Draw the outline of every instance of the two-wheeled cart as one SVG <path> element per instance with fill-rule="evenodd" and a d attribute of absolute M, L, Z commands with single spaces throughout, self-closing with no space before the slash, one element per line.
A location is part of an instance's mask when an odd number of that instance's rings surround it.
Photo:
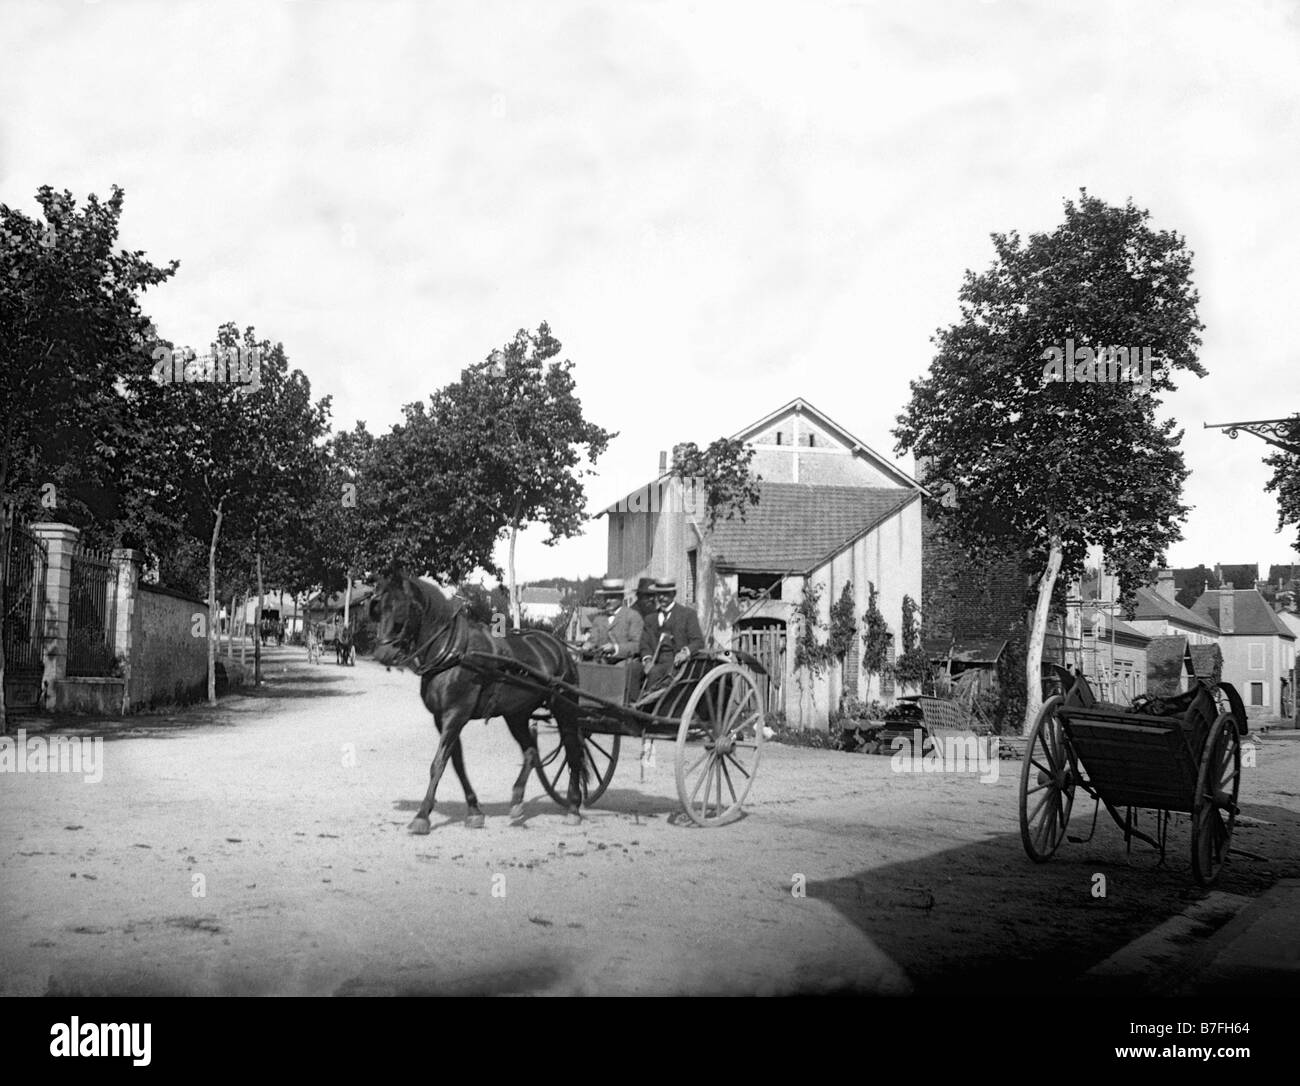
<path fill-rule="evenodd" d="M 1163 864 L 1171 813 L 1190 814 L 1192 871 L 1201 886 L 1214 882 L 1227 857 L 1237 815 L 1241 768 L 1241 737 L 1247 733 L 1247 718 L 1241 698 L 1231 684 L 1193 677 L 1190 690 L 1168 697 L 1139 696 L 1131 707 L 1098 702 L 1086 679 L 1078 674 L 1066 692 L 1046 700 L 1030 732 L 1022 766 L 1019 803 L 1021 836 L 1025 851 L 1036 862 L 1046 862 L 1064 841 L 1077 788 L 1094 798 L 1093 833 L 1101 805 L 1124 833 L 1128 848 L 1136 837 L 1159 850 Z M 1137 829 L 1137 812 L 1143 808 L 1156 812 L 1155 838 Z M 1092 839 L 1088 838 L 1069 837 L 1074 843 Z"/>

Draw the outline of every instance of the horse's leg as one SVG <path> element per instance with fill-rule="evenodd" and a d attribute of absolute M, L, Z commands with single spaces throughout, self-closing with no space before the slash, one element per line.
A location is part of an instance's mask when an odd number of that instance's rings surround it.
<path fill-rule="evenodd" d="M 523 765 L 512 789 L 512 806 L 508 814 L 513 824 L 523 821 L 524 809 L 523 804 L 526 784 L 530 775 L 540 760 L 536 744 L 536 738 L 530 727 L 531 712 L 521 715 L 506 716 L 507 723 L 513 736 L 520 746 L 523 754 Z"/>
<path fill-rule="evenodd" d="M 435 723 L 440 733 L 440 741 L 430 768 L 430 778 L 425 798 L 415 817 L 407 828 L 413 834 L 423 835 L 431 832 L 429 819 L 434 807 L 436 790 L 447 763 L 459 743 L 461 730 L 466 721 L 453 712 L 446 713 L 444 718 L 434 712 Z"/>
<path fill-rule="evenodd" d="M 581 812 L 582 784 L 586 782 L 589 776 L 586 762 L 584 738 L 579 724 L 576 705 L 564 698 L 556 698 L 552 705 L 552 711 L 558 726 L 570 769 L 570 779 L 567 793 L 566 824 L 576 825 L 581 823 Z"/>
<path fill-rule="evenodd" d="M 458 740 L 452 749 L 451 754 L 453 765 L 465 795 L 468 811 L 465 825 L 469 828 L 485 828 L 485 817 L 477 804 L 477 797 L 467 777 L 464 764 L 462 744 Z"/>

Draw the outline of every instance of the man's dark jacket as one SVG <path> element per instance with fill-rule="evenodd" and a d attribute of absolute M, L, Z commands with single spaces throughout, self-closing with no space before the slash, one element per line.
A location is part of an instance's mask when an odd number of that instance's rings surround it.
<path fill-rule="evenodd" d="M 661 633 L 667 634 L 660 651 L 660 659 L 670 659 L 680 648 L 689 648 L 692 653 L 705 648 L 705 643 L 697 615 L 691 608 L 675 603 L 664 625 L 662 612 L 656 611 L 653 616 L 647 619 L 643 628 L 640 653 L 644 657 L 654 657 Z"/>

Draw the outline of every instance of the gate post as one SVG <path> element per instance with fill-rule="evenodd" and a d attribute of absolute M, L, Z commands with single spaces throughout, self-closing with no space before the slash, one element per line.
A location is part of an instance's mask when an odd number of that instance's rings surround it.
<path fill-rule="evenodd" d="M 129 712 L 131 700 L 132 664 L 134 622 L 140 573 L 144 557 L 142 552 L 129 548 L 114 547 L 111 552 L 110 571 L 113 578 L 114 611 L 115 621 L 111 647 L 114 655 L 122 658 L 123 695 L 121 711 L 124 716 Z"/>
<path fill-rule="evenodd" d="M 46 562 L 42 652 L 44 657 L 43 698 L 46 709 L 52 707 L 56 682 L 66 678 L 69 629 L 69 613 L 71 589 L 71 571 L 73 550 L 81 531 L 70 525 L 52 522 L 32 524 L 29 529 L 45 545 L 47 556 Z"/>

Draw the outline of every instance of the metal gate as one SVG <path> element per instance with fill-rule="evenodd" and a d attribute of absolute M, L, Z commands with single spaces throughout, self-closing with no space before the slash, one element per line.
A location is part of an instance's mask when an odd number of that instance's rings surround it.
<path fill-rule="evenodd" d="M 777 619 L 754 619 L 746 621 L 733 632 L 732 647 L 757 657 L 767 673 L 766 685 L 764 691 L 766 704 L 770 712 L 785 712 L 783 684 L 786 670 L 787 630 L 785 622 Z"/>
<path fill-rule="evenodd" d="M 39 703 L 44 671 L 43 649 L 45 616 L 46 551 L 42 541 L 22 526 L 15 525 L 8 531 L 0 563 L 5 588 L 3 621 L 0 625 L 5 663 L 5 695 L 7 709 L 33 709 Z"/>
<path fill-rule="evenodd" d="M 109 555 L 78 546 L 73 552 L 71 565 L 67 662 L 67 677 L 104 677 L 113 675 L 116 667 L 113 650 L 114 605 L 116 600 Z"/>

